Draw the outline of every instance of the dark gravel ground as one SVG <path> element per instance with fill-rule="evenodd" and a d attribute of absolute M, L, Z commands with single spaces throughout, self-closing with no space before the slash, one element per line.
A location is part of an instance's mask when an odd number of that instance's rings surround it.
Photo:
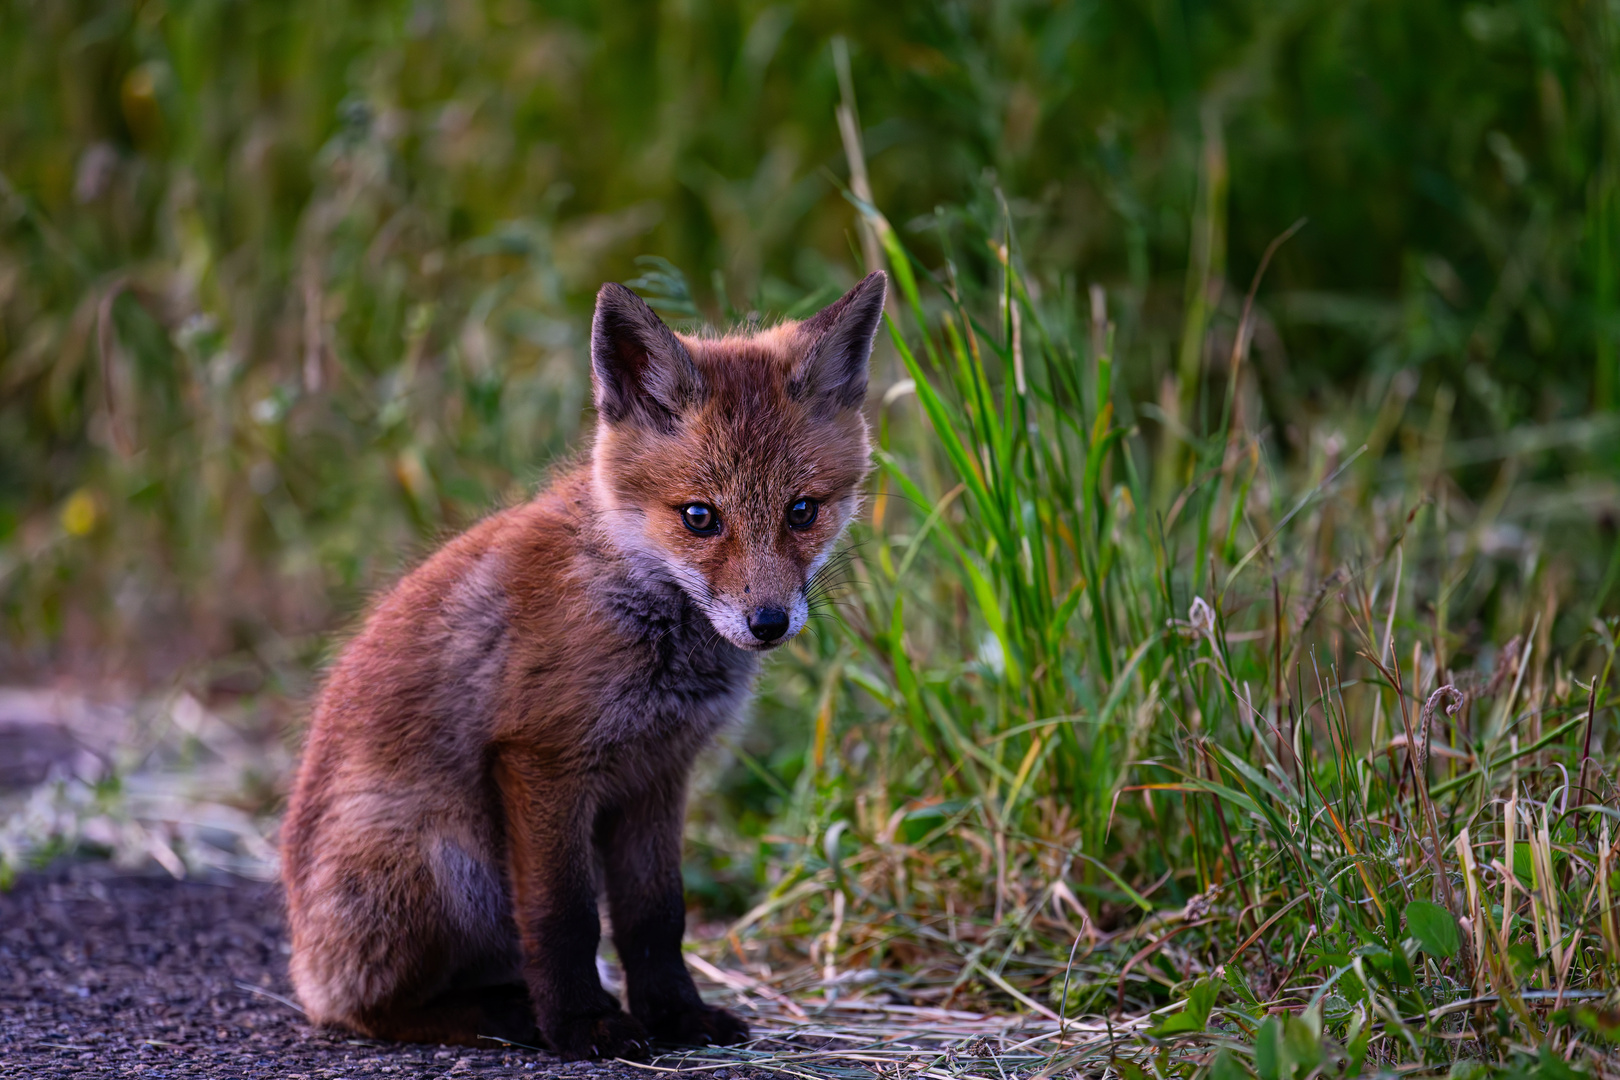
<path fill-rule="evenodd" d="M 5 1080 L 69 1076 L 252 1078 L 421 1077 L 545 1077 L 554 1080 L 656 1080 L 658 1074 L 614 1063 L 562 1063 L 546 1053 L 503 1049 L 476 1050 L 382 1043 L 311 1027 L 293 1006 L 286 971 L 286 943 L 280 894 L 275 886 L 234 880 L 211 883 L 114 874 L 108 868 L 82 864 L 19 880 L 9 893 L 0 893 L 0 1074 Z M 763 1070 L 739 1069 L 703 1074 L 721 1080 L 764 1076 Z"/>

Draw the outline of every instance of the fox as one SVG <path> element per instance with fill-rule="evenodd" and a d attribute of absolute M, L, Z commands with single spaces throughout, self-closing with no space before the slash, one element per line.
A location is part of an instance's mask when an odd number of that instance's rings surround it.
<path fill-rule="evenodd" d="M 750 1035 L 742 1018 L 702 1001 L 681 953 L 686 916 L 680 857 L 689 775 L 698 751 L 746 708 L 762 657 L 805 629 L 818 580 L 860 507 L 871 456 L 864 404 L 871 353 L 885 304 L 887 279 L 877 270 L 810 319 L 725 336 L 676 334 L 631 289 L 609 282 L 597 294 L 589 345 L 595 424 L 588 452 L 560 468 L 531 500 L 494 513 L 438 549 L 379 599 L 330 667 L 314 703 L 280 841 L 293 983 L 310 1021 L 385 1040 L 477 1046 L 489 1039 L 548 1048 L 565 1060 L 646 1055 L 653 1043 L 736 1044 Z M 597 965 L 603 894 L 629 1011 L 602 984 Z"/>

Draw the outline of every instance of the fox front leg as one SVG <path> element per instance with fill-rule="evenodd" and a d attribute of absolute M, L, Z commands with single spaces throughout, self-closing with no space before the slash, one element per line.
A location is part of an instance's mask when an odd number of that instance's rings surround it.
<path fill-rule="evenodd" d="M 604 865 L 614 940 L 625 972 L 629 1010 L 658 1039 L 672 1043 L 730 1045 L 747 1040 L 748 1025 L 731 1013 L 702 1002 L 680 951 L 686 921 L 680 862 L 685 800 L 685 769 L 663 773 L 643 791 L 604 812 L 596 829 Z"/>
<path fill-rule="evenodd" d="M 565 1060 L 644 1056 L 650 1040 L 641 1022 L 623 1012 L 617 1000 L 602 988 L 595 964 L 600 928 L 592 870 L 591 829 L 593 810 L 580 777 L 525 751 L 508 749 L 497 758 L 496 775 L 505 814 L 514 913 L 522 950 L 522 965 L 540 1030 L 549 1046 Z"/>

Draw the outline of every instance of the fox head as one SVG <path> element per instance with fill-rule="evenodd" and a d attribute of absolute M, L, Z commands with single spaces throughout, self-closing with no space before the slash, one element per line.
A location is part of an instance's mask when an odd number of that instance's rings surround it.
<path fill-rule="evenodd" d="M 594 497 L 606 530 L 620 551 L 663 568 L 725 639 L 743 650 L 764 651 L 787 641 L 807 624 L 811 587 L 860 505 L 860 486 L 869 469 L 868 431 L 861 409 L 867 389 L 869 356 L 884 306 L 886 278 L 875 271 L 837 301 L 807 321 L 785 323 L 756 334 L 713 338 L 676 335 L 630 289 L 611 283 L 600 290 L 592 328 L 592 371 L 598 422 L 592 460 Z"/>

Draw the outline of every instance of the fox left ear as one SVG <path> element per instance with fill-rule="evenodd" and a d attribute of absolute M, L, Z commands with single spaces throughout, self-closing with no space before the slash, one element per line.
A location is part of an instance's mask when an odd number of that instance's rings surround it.
<path fill-rule="evenodd" d="M 608 283 L 600 289 L 592 325 L 591 348 L 595 402 L 600 415 L 611 424 L 638 422 L 665 433 L 674 431 L 678 417 L 704 394 L 703 380 L 685 347 L 642 299 L 623 285 Z"/>
<path fill-rule="evenodd" d="M 886 275 L 881 271 L 873 271 L 841 298 L 799 326 L 798 333 L 810 342 L 807 351 L 790 378 L 789 391 L 795 398 L 823 403 L 831 411 L 859 408 L 867 391 L 869 359 L 875 335 L 883 313 L 886 294 Z"/>

